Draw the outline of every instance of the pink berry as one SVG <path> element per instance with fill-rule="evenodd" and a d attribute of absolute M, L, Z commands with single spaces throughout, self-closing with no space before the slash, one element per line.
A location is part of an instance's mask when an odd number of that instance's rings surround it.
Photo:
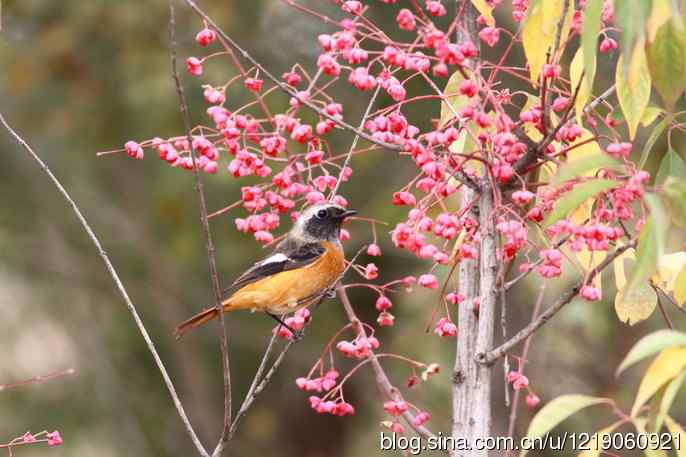
<path fill-rule="evenodd" d="M 208 45 L 216 40 L 217 36 L 215 31 L 207 27 L 203 28 L 196 36 L 196 41 L 199 45 L 204 47 Z"/>
<path fill-rule="evenodd" d="M 195 57 L 189 57 L 186 61 L 186 69 L 188 73 L 195 76 L 199 76 L 203 74 L 203 70 L 202 61 Z"/>
<path fill-rule="evenodd" d="M 534 409 L 540 402 L 540 398 L 536 395 L 533 393 L 529 393 L 526 397 L 526 404 L 529 409 Z"/>

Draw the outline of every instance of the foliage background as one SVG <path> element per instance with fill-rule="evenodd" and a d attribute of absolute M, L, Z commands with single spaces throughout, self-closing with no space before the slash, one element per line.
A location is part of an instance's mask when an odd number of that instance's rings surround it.
<path fill-rule="evenodd" d="M 0 43 L 0 109 L 57 173 L 91 221 L 131 293 L 175 381 L 187 409 L 203 440 L 213 442 L 221 427 L 222 395 L 218 341 L 211 327 L 175 343 L 171 333 L 175 324 L 212 299 L 191 174 L 162 165 L 151 154 L 141 164 L 119 154 L 96 159 L 95 152 L 118 147 L 126 140 L 177 134 L 181 128 L 167 50 L 167 4 L 163 1 L 77 1 L 17 0 L 4 2 Z M 60 429 L 65 445 L 49 450 L 37 446 L 15 451 L 20 456 L 190 455 L 194 452 L 141 338 L 94 251 L 64 203 L 37 169 L 3 132 L 0 143 L 0 384 L 72 367 L 77 368 L 74 377 L 0 393 L 0 442 L 30 431 Z M 372 375 L 362 371 L 348 387 L 346 397 L 358 408 L 356 417 L 343 419 L 314 413 L 293 380 L 307 371 L 330 335 L 346 322 L 340 304 L 330 299 L 316 313 L 304 343 L 296 345 L 275 378 L 246 419 L 232 445 L 231 455 L 314 456 L 378 455 L 378 430 L 383 415 Z M 613 309 L 614 285 L 607 274 L 603 303 L 574 302 L 534 337 L 527 374 L 543 402 L 566 392 L 616 397 L 628 410 L 640 378 L 640 366 L 615 379 L 613 370 L 639 336 L 664 325 L 659 313 L 632 328 L 618 322 Z M 279 75 L 294 60 L 310 63 L 316 54 L 316 35 L 328 29 L 277 0 L 245 1 L 203 1 L 214 19 Z M 445 370 L 435 380 L 409 395 L 433 413 L 432 429 L 448 429 L 448 383 L 454 350 L 453 343 L 422 332 L 437 295 L 417 291 L 395 297 L 396 327 L 378 331 L 383 346 L 417 358 L 441 363 Z M 355 159 L 353 183 L 342 187 L 347 198 L 362 214 L 392 221 L 400 214 L 389 203 L 392 192 L 405 181 L 411 168 L 386 151 Z M 272 327 L 270 318 L 242 313 L 228 317 L 235 398 L 246 391 Z M 212 220 L 221 275 L 228 282 L 263 252 L 250 236 L 235 232 L 229 215 Z M 392 249 L 387 235 L 380 234 L 385 255 L 377 262 L 385 279 L 420 271 L 414 258 Z M 516 288 L 509 297 L 510 333 L 529 321 L 537 279 Z M 242 182 L 221 173 L 206 178 L 210 210 L 219 208 L 237 199 Z M 199 52 L 192 41 L 200 23 L 181 7 L 178 28 L 182 57 Z M 598 407 L 564 422 L 564 429 L 592 432 L 609 418 Z M 204 106 L 199 81 L 185 76 L 195 121 L 203 119 Z M 367 100 L 341 88 L 348 119 L 358 119 Z M 361 316 L 374 320 L 374 296 L 358 292 L 352 296 Z M 347 248 L 350 253 L 372 237 L 367 225 L 350 225 L 353 238 Z M 229 66 L 212 63 L 204 80 L 219 83 L 231 77 Z M 496 430 L 502 434 L 507 415 L 500 382 L 497 389 Z M 438 106 L 422 105 L 409 114 L 426 122 L 438 115 Z M 572 274 L 556 281 L 547 294 L 552 298 L 576 278 Z M 604 85 L 614 72 L 614 63 L 603 59 L 598 74 Z M 390 364 L 389 372 L 398 384 L 409 373 Z M 668 308 L 677 328 L 686 328 L 684 316 Z M 338 134 L 335 146 L 346 151 L 351 137 Z M 522 409 L 517 431 L 523 434 L 530 414 Z M 317 9 L 333 11 L 327 2 L 310 0 Z M 678 134 L 672 138 L 676 150 L 684 149 Z M 685 421 L 686 410 L 676 408 L 676 418 Z M 516 90 L 517 82 L 504 79 L 503 84 Z M 684 392 L 674 405 L 686 404 Z M 661 157 L 653 154 L 653 170 Z M 674 250 L 684 241 L 673 239 Z M 377 20 L 392 22 L 392 15 Z"/>

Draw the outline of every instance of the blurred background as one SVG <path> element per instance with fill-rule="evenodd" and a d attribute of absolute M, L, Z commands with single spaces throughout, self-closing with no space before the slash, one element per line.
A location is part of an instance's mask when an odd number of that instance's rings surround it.
<path fill-rule="evenodd" d="M 182 125 L 170 71 L 167 37 L 168 10 L 166 1 L 4 0 L 0 36 L 0 110 L 57 174 L 88 218 L 118 270 L 158 348 L 202 441 L 214 445 L 222 423 L 222 376 L 216 330 L 212 325 L 177 342 L 172 336 L 173 326 L 211 301 L 211 290 L 192 174 L 163 165 L 151 154 L 141 163 L 120 154 L 97 158 L 96 152 L 121 147 L 125 141 L 180 134 Z M 29 446 L 15 451 L 18 456 L 157 456 L 195 454 L 151 357 L 99 257 L 64 201 L 27 155 L 2 130 L 0 144 L 0 385 L 73 367 L 75 375 L 46 383 L 0 392 L 0 443 L 30 431 L 59 429 L 66 443 L 60 447 Z M 364 369 L 347 385 L 346 398 L 358 409 L 355 417 L 341 418 L 315 414 L 293 380 L 306 374 L 330 336 L 347 322 L 338 300 L 328 300 L 316 313 L 305 340 L 295 346 L 240 428 L 227 455 L 316 456 L 379 455 L 379 422 L 385 419 L 372 374 Z M 614 379 L 614 369 L 638 337 L 665 325 L 659 313 L 633 328 L 618 322 L 613 309 L 614 289 L 610 274 L 605 281 L 605 303 L 572 303 L 534 337 L 527 374 L 542 402 L 567 392 L 616 397 L 628 410 L 645 364 Z M 201 3 L 221 26 L 278 75 L 296 61 L 310 63 L 317 54 L 316 35 L 334 29 L 304 16 L 278 0 L 230 1 L 206 0 Z M 449 431 L 449 386 L 455 342 L 422 332 L 437 295 L 418 291 L 394 296 L 396 327 L 377 330 L 384 349 L 443 366 L 443 371 L 430 382 L 407 393 L 408 398 L 432 413 L 431 429 Z M 413 171 L 409 161 L 395 157 L 391 167 L 381 152 L 355 159 L 354 184 L 343 185 L 343 194 L 360 213 L 396 223 L 405 213 L 389 205 L 391 196 Z M 245 394 L 274 324 L 267 316 L 238 313 L 228 317 L 235 403 Z M 233 213 L 212 220 L 220 275 L 226 284 L 264 251 L 250 237 L 233 229 Z M 384 256 L 375 260 L 384 280 L 424 271 L 415 258 L 393 249 L 384 228 L 379 234 Z M 252 180 L 239 181 L 222 172 L 205 178 L 210 211 L 239 199 L 239 188 Z M 510 334 L 530 320 L 537 283 L 536 278 L 513 291 L 509 298 Z M 177 7 L 180 60 L 200 52 L 192 39 L 202 25 L 185 7 Z M 597 407 L 564 423 L 564 429 L 591 432 L 613 420 L 608 411 Z M 195 122 L 205 120 L 200 82 L 183 74 Z M 345 100 L 348 119 L 358 119 L 368 99 L 342 87 L 333 93 Z M 360 317 L 374 323 L 374 294 L 359 291 L 351 296 Z M 503 434 L 507 422 L 502 383 L 497 378 L 494 420 L 497 434 Z M 368 225 L 352 223 L 348 253 L 372 240 Z M 202 82 L 222 83 L 234 75 L 230 65 L 211 63 Z M 406 114 L 426 126 L 440 112 L 437 105 L 422 105 Z M 385 363 L 392 380 L 400 386 L 410 373 L 405 366 Z M 551 300 L 576 279 L 571 275 L 558 280 L 548 293 Z M 345 133 L 334 137 L 334 149 L 347 150 L 352 138 Z M 525 433 L 530 414 L 522 404 L 517 433 Z M 336 17 L 329 1 L 303 2 Z M 678 329 L 686 325 L 684 315 L 668 309 Z M 615 63 L 604 59 L 601 67 L 606 83 Z M 376 17 L 379 22 L 392 22 L 395 14 Z M 516 89 L 519 83 L 505 79 L 503 85 Z M 511 15 L 503 14 L 498 23 L 507 24 Z M 513 54 L 513 62 L 521 64 L 521 52 Z M 675 135 L 673 142 L 679 150 L 681 138 Z M 683 392 L 675 404 L 685 405 Z"/>

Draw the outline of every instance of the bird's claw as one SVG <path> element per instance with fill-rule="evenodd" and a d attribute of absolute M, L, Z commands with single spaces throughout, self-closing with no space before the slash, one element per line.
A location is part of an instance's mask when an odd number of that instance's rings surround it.
<path fill-rule="evenodd" d="M 305 337 L 304 330 L 300 329 L 302 330 L 297 330 L 293 332 L 290 333 L 292 333 L 291 338 L 294 344 L 295 343 L 299 342 Z"/>
<path fill-rule="evenodd" d="M 325 292 L 325 296 L 328 298 L 335 298 L 336 294 L 336 290 L 333 288 L 327 288 Z"/>

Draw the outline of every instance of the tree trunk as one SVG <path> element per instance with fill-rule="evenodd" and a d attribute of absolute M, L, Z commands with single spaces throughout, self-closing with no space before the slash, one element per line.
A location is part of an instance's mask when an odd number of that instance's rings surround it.
<path fill-rule="evenodd" d="M 479 258 L 475 260 L 464 260 L 460 263 L 458 292 L 466 298 L 459 306 L 457 347 L 453 379 L 453 417 L 452 436 L 456 443 L 463 443 L 474 447 L 477 439 L 491 436 L 491 367 L 478 364 L 475 360 L 475 354 L 488 351 L 493 346 L 495 315 L 497 265 L 495 223 L 493 217 L 493 194 L 489 179 L 482 179 L 482 192 L 478 194 L 473 190 L 465 188 L 462 192 L 462 204 L 464 208 L 478 198 L 470 213 L 480 224 L 480 241 Z M 461 32 L 457 35 L 460 41 L 469 40 L 478 45 L 479 39 L 476 27 L 478 14 L 469 0 L 457 0 L 458 13 L 464 8 Z M 489 454 L 487 450 L 477 450 L 465 451 L 456 449 L 450 452 L 453 457 L 461 456 L 484 457 Z"/>

